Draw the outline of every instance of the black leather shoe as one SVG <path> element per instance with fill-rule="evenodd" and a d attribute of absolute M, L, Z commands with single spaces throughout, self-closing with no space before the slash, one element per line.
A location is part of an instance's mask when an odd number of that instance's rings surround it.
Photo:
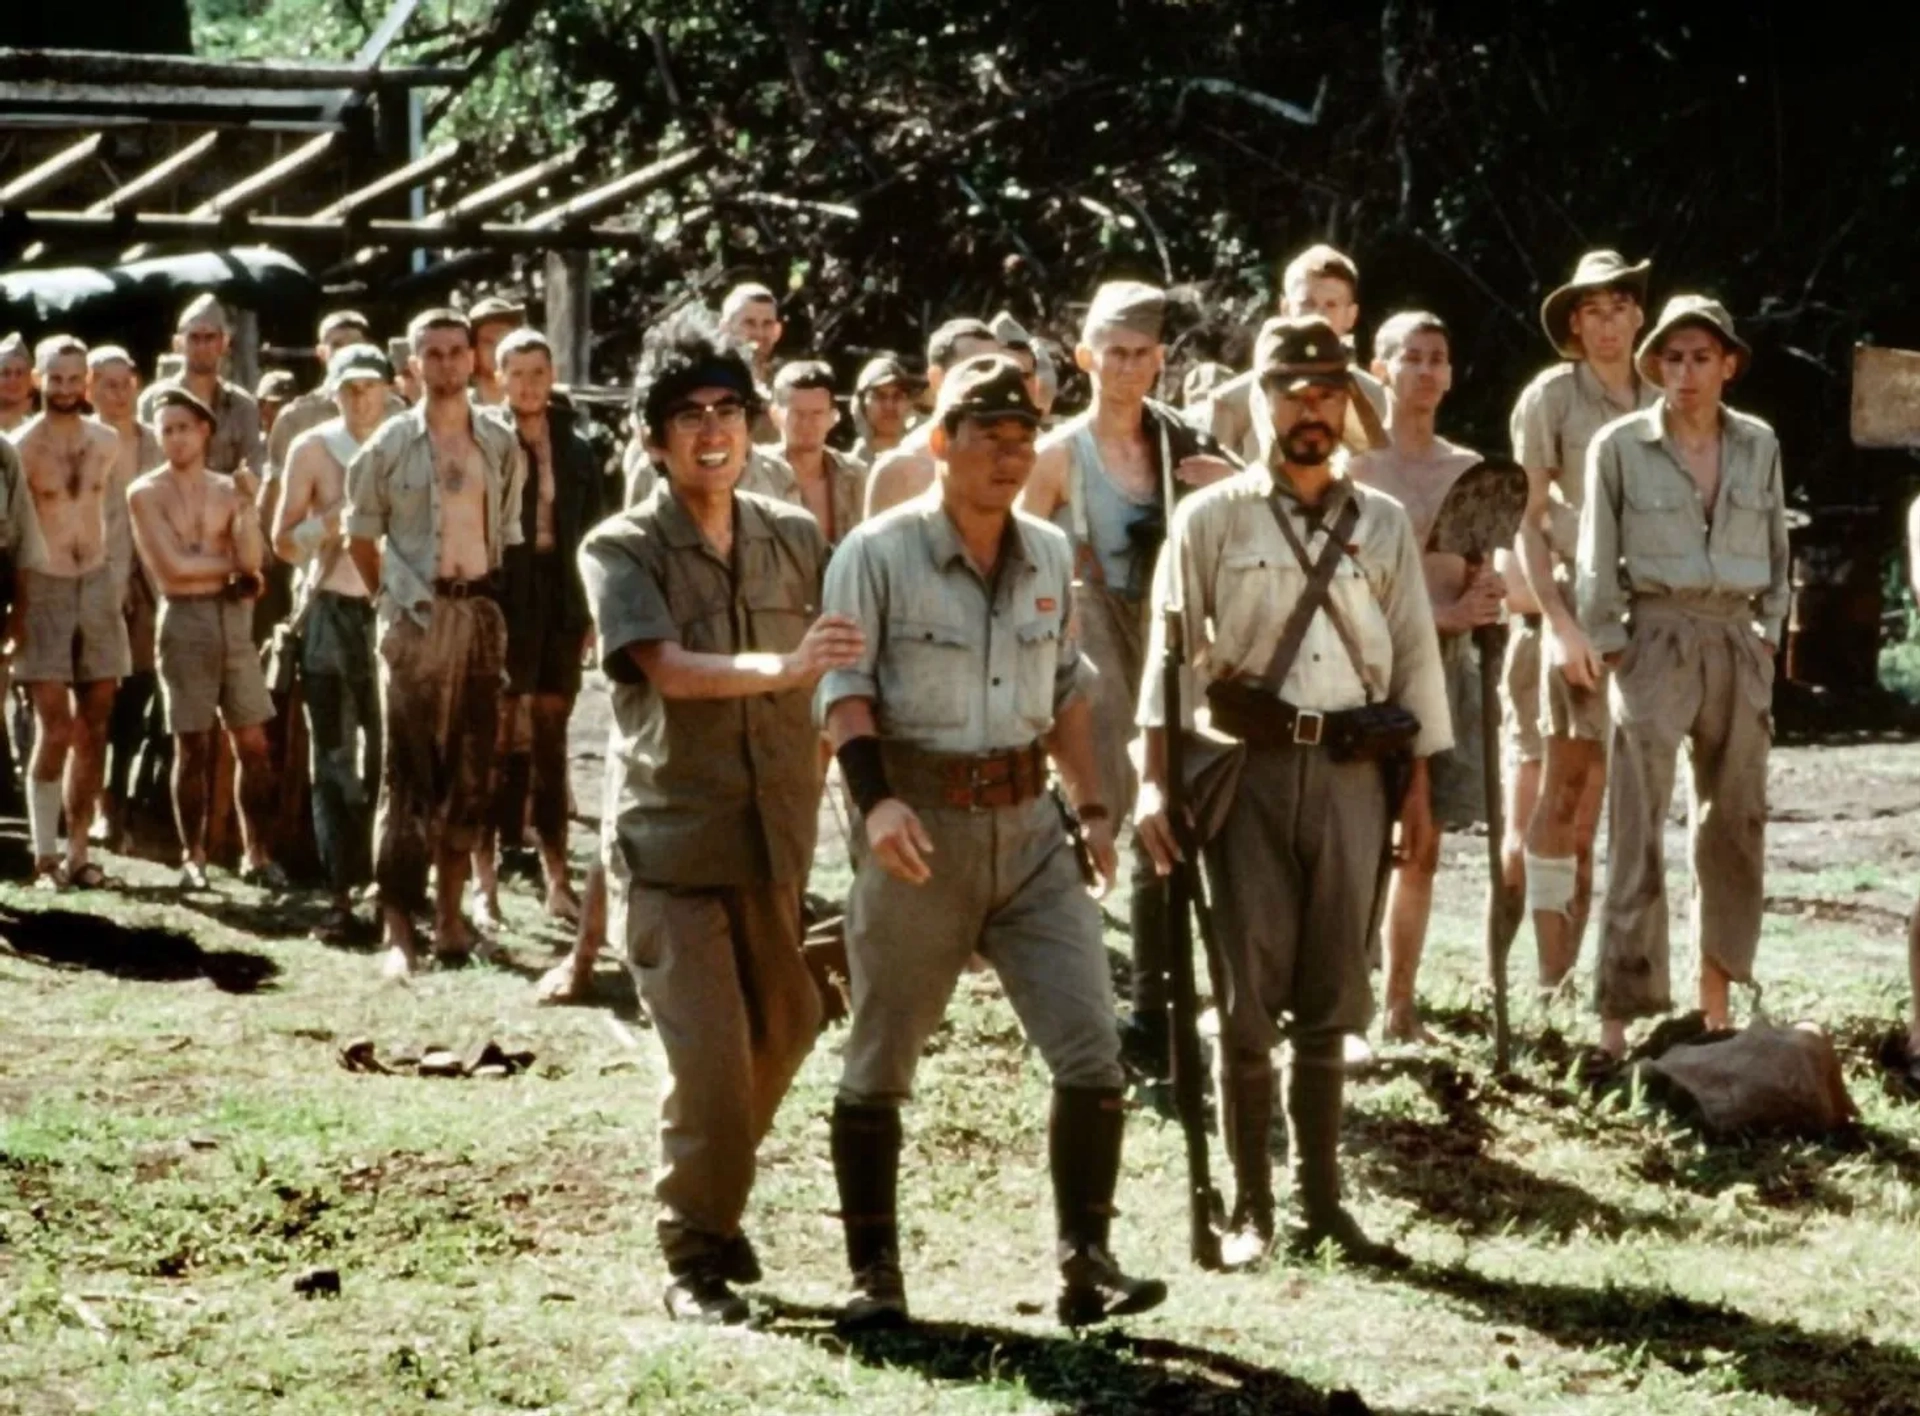
<path fill-rule="evenodd" d="M 1111 1255 L 1101 1246 L 1090 1246 L 1070 1252 L 1060 1264 L 1060 1288 L 1056 1303 L 1057 1319 L 1065 1326 L 1078 1327 L 1151 1310 L 1165 1301 L 1168 1292 L 1164 1281 L 1134 1278 L 1124 1273 Z"/>
<path fill-rule="evenodd" d="M 909 1323 L 910 1318 L 903 1277 L 897 1258 L 890 1254 L 872 1260 L 854 1275 L 853 1291 L 843 1309 L 838 1325 L 846 1330 L 869 1331 L 903 1327 Z"/>
<path fill-rule="evenodd" d="M 679 1322 L 712 1325 L 739 1325 L 748 1321 L 752 1313 L 746 1300 L 730 1288 L 726 1280 L 715 1269 L 702 1269 L 673 1276 L 665 1289 L 664 1303 L 670 1317 Z"/>
<path fill-rule="evenodd" d="M 716 1274 L 727 1282 L 744 1285 L 755 1285 L 763 1280 L 763 1272 L 757 1254 L 748 1236 L 742 1231 L 726 1241 L 714 1261 Z"/>
<path fill-rule="evenodd" d="M 1324 1244 L 1330 1243 L 1343 1259 L 1359 1266 L 1390 1271 L 1404 1271 L 1412 1266 L 1412 1259 L 1393 1245 L 1370 1239 L 1345 1207 L 1337 1207 L 1324 1216 L 1306 1222 L 1292 1230 L 1289 1236 L 1289 1248 L 1296 1256 L 1311 1257 Z"/>

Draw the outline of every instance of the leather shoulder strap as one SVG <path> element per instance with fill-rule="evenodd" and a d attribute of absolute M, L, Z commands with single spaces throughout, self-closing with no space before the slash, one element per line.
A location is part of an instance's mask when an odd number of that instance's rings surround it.
<path fill-rule="evenodd" d="M 1330 528 L 1318 559 L 1310 558 L 1306 546 L 1292 526 L 1277 495 L 1267 497 L 1268 506 L 1292 552 L 1307 573 L 1307 580 L 1284 626 L 1274 652 L 1258 682 L 1277 695 L 1292 668 L 1315 612 L 1325 607 L 1346 644 L 1346 633 L 1333 609 L 1328 591 L 1359 514 L 1358 498 L 1349 497 Z"/>

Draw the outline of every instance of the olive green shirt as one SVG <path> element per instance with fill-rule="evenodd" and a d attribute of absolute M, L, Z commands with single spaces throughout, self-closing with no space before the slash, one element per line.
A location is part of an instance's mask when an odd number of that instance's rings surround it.
<path fill-rule="evenodd" d="M 1636 376 L 1637 404 L 1618 404 L 1585 361 L 1566 361 L 1545 369 L 1524 388 L 1511 413 L 1510 430 L 1514 459 L 1530 472 L 1549 477 L 1548 544 L 1558 563 L 1570 566 L 1576 551 L 1580 510 L 1583 502 L 1587 451 L 1594 437 L 1609 422 L 1659 402 L 1660 390 Z"/>
<path fill-rule="evenodd" d="M 1788 540 L 1782 467 L 1777 439 L 1767 423 L 1731 409 L 1723 409 L 1720 478 L 1710 521 L 1695 481 L 1666 434 L 1663 406 L 1657 405 L 1606 426 L 1590 446 L 1578 543 L 1576 591 L 1579 618 L 1596 652 L 1607 655 L 1625 649 L 1633 600 L 1644 597 L 1725 603 L 1730 600 L 1751 602 L 1757 632 L 1779 646 L 1790 601 Z"/>
<path fill-rule="evenodd" d="M 1280 696 L 1296 708 L 1332 713 L 1386 700 L 1407 709 L 1421 722 L 1412 751 L 1423 758 L 1453 746 L 1453 735 L 1443 666 L 1419 549 L 1408 514 L 1392 496 L 1337 477 L 1311 515 L 1284 478 L 1258 466 L 1209 486 L 1179 502 L 1153 578 L 1153 613 L 1146 662 L 1158 664 L 1165 654 L 1165 618 L 1171 595 L 1169 561 L 1178 560 L 1182 584 L 1182 616 L 1187 658 L 1180 705 L 1189 728 L 1204 705 L 1204 686 L 1219 679 L 1265 677 L 1291 613 L 1306 585 L 1307 573 L 1280 530 L 1268 502 L 1276 496 L 1313 562 L 1317 560 L 1347 497 L 1358 497 L 1361 510 L 1328 590 L 1329 600 L 1355 639 L 1366 677 L 1360 677 L 1324 607 L 1314 615 L 1280 687 Z M 1143 677 L 1138 723 L 1149 728 L 1166 725 L 1162 675 L 1151 671 Z"/>
<path fill-rule="evenodd" d="M 379 541 L 384 537 L 376 604 L 383 629 L 404 612 L 423 628 L 429 625 L 434 582 L 440 562 L 441 495 L 424 402 L 383 423 L 348 465 L 346 535 Z M 476 410 L 470 412 L 471 433 L 484 467 L 489 569 L 499 570 L 505 547 L 523 544 L 521 509 L 527 470 L 518 435 L 496 418 Z"/>
<path fill-rule="evenodd" d="M 578 561 L 612 693 L 614 721 L 609 752 L 609 805 L 602 837 L 609 870 L 623 881 L 671 887 L 705 888 L 805 881 L 814 855 L 822 777 L 818 739 L 804 688 L 737 698 L 677 700 L 662 697 L 627 652 L 635 645 L 671 642 L 701 654 L 786 653 L 797 647 L 818 612 L 827 547 L 811 516 L 764 497 L 736 493 L 732 557 L 720 558 L 664 482 L 639 505 L 601 522 L 581 545 Z"/>
<path fill-rule="evenodd" d="M 866 649 L 859 663 L 824 675 L 816 695 L 819 719 L 841 698 L 871 699 L 881 736 L 934 752 L 975 754 L 1030 746 L 1050 730 L 1060 708 L 1085 688 L 1089 670 L 1068 630 L 1073 557 L 1065 534 L 1050 524 L 1017 512 L 1011 514 L 994 574 L 984 578 L 972 562 L 941 502 L 939 486 L 857 527 L 835 552 L 826 583 L 824 612 L 852 617 L 864 631 Z"/>
<path fill-rule="evenodd" d="M 801 492 L 795 475 L 779 455 L 778 449 L 755 443 L 750 448 L 735 491 L 754 493 L 796 506 L 801 505 Z M 644 442 L 636 436 L 623 452 L 622 463 L 626 506 L 633 507 L 646 500 L 661 481 L 660 468 L 646 452 Z"/>

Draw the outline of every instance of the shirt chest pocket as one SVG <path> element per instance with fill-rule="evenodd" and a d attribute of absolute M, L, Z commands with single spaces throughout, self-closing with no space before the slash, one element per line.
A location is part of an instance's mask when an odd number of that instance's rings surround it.
<path fill-rule="evenodd" d="M 1684 558 L 1702 547 L 1702 518 L 1696 495 L 1670 478 L 1630 480 L 1624 491 L 1621 521 L 1621 552 L 1628 561 L 1641 556 L 1663 560 Z"/>
<path fill-rule="evenodd" d="M 887 621 L 884 660 L 888 670 L 882 683 L 883 708 L 889 723 L 902 727 L 957 728 L 966 725 L 970 703 L 982 670 L 974 639 L 962 626 L 950 620 L 925 618 L 894 618 Z"/>
<path fill-rule="evenodd" d="M 1234 551 L 1223 554 L 1215 583 L 1215 601 L 1212 609 L 1214 658 L 1233 666 L 1246 658 L 1263 626 L 1280 623 L 1280 606 L 1296 597 L 1300 576 L 1290 552 L 1283 550 L 1277 555 L 1261 550 Z"/>
<path fill-rule="evenodd" d="M 1015 633 L 1015 705 L 1018 715 L 1037 736 L 1051 729 L 1053 719 L 1055 682 L 1060 653 L 1060 624 L 1055 618 L 1039 618 L 1018 624 Z"/>
<path fill-rule="evenodd" d="M 797 647 L 813 620 L 816 610 L 789 587 L 775 583 L 753 585 L 744 590 L 741 597 L 745 607 L 747 642 L 742 648 L 755 651 L 785 653 Z"/>
<path fill-rule="evenodd" d="M 424 516 L 429 505 L 433 473 L 430 460 L 424 457 L 405 457 L 398 463 L 390 483 L 390 498 L 395 511 Z"/>
<path fill-rule="evenodd" d="M 1728 487 L 1726 521 L 1723 532 L 1723 548 L 1729 553 L 1745 558 L 1770 560 L 1771 526 L 1774 498 L 1769 487 L 1742 481 Z"/>

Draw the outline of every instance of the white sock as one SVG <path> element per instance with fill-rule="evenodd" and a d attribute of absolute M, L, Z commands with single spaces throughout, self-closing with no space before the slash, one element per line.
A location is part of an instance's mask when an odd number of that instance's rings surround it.
<path fill-rule="evenodd" d="M 59 826 L 62 807 L 62 784 L 60 780 L 46 781 L 29 778 L 28 812 L 32 846 L 37 859 L 47 859 L 59 855 Z"/>

